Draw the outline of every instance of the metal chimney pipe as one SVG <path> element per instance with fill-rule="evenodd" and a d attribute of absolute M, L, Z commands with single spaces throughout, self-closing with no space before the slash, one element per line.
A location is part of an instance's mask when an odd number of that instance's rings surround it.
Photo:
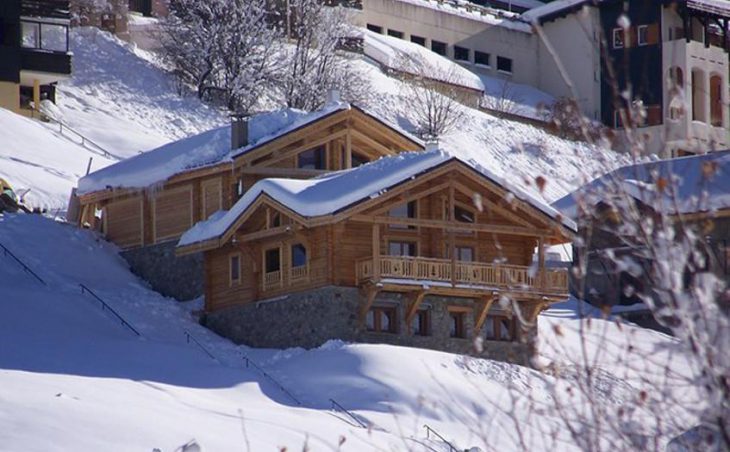
<path fill-rule="evenodd" d="M 248 127 L 249 117 L 242 115 L 231 115 L 231 150 L 235 150 L 247 146 L 249 143 L 249 133 Z"/>

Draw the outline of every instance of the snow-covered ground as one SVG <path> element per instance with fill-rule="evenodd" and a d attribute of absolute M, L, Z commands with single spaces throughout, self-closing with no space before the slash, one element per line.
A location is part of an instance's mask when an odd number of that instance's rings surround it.
<path fill-rule="evenodd" d="M 438 440 L 427 440 L 423 424 L 428 424 L 460 449 L 477 446 L 485 450 L 522 450 L 515 433 L 515 421 L 522 423 L 526 447 L 538 451 L 552 448 L 541 439 L 545 426 L 557 426 L 559 450 L 580 450 L 561 426 L 558 416 L 547 409 L 562 389 L 570 386 L 584 349 L 599 368 L 597 397 L 610 408 L 619 408 L 643 390 L 654 388 L 665 375 L 664 366 L 671 362 L 674 374 L 690 372 L 674 340 L 662 334 L 597 318 L 588 323 L 578 318 L 576 301 L 555 308 L 540 316 L 541 362 L 561 378 L 514 365 L 425 350 L 374 344 L 347 344 L 334 340 L 317 349 L 264 350 L 236 346 L 198 325 L 190 312 L 200 307 L 199 301 L 183 304 L 159 296 L 129 272 L 114 248 L 91 233 L 35 215 L 0 215 L 0 240 L 44 280 L 45 286 L 0 252 L 0 277 L 3 282 L 0 320 L 0 449 L 9 451 L 88 450 L 152 450 L 171 451 L 194 439 L 205 451 L 302 449 L 306 443 L 311 450 L 377 450 L 448 451 L 448 446 Z M 99 307 L 98 301 L 79 290 L 82 282 L 113 307 L 143 336 L 137 337 Z M 246 354 L 292 394 L 301 406 L 253 367 L 246 368 L 242 355 Z M 354 419 L 330 410 L 332 398 L 372 428 L 360 428 Z M 681 429 L 695 425 L 678 408 L 671 418 Z M 691 388 L 677 386 L 676 392 L 690 403 L 698 403 Z M 186 331 L 217 359 L 213 360 L 193 343 L 187 343 Z M 543 408 L 541 412 L 518 399 L 528 394 Z M 650 419 L 635 429 L 651 431 Z"/>

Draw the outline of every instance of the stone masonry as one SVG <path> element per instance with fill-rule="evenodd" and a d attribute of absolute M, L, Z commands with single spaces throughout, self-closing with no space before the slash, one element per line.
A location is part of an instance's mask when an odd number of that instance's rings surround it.
<path fill-rule="evenodd" d="M 204 261 L 201 253 L 186 256 L 176 257 L 175 252 L 176 241 L 169 241 L 163 243 L 146 246 L 121 252 L 121 256 L 129 263 L 132 272 L 146 280 L 154 290 L 162 294 L 182 301 L 189 300 L 202 296 L 204 292 Z"/>
<path fill-rule="evenodd" d="M 316 347 L 331 339 L 338 339 L 355 342 L 382 343 L 423 348 L 482 357 L 525 365 L 529 365 L 534 334 L 528 334 L 529 340 L 524 342 L 483 341 L 483 352 L 477 353 L 474 346 L 474 314 L 468 313 L 466 317 L 466 338 L 450 338 L 451 321 L 447 307 L 456 305 L 472 307 L 474 302 L 470 299 L 435 296 L 426 296 L 421 307 L 431 310 L 430 336 L 419 336 L 411 334 L 410 326 L 405 324 L 406 297 L 397 293 L 379 293 L 373 306 L 395 306 L 398 320 L 397 333 L 382 333 L 370 332 L 360 328 L 357 321 L 362 297 L 356 288 L 329 286 L 314 290 L 286 295 L 282 297 L 234 307 L 208 313 L 203 319 L 204 325 L 235 342 L 257 347 L 276 348 L 300 347 L 309 348 Z"/>

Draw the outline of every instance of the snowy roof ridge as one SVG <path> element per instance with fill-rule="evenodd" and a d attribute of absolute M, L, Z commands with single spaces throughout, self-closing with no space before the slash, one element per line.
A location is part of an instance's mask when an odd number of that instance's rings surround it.
<path fill-rule="evenodd" d="M 393 156 L 388 156 L 353 169 L 345 170 L 306 180 L 296 179 L 271 178 L 260 180 L 236 202 L 232 208 L 194 226 L 183 234 L 178 243 L 179 248 L 215 239 L 224 236 L 235 223 L 240 216 L 262 196 L 266 195 L 295 213 L 304 217 L 315 217 L 337 213 L 364 200 L 378 197 L 400 183 L 405 182 L 448 162 L 458 161 L 507 190 L 553 219 L 557 219 L 567 228 L 575 231 L 576 227 L 573 221 L 562 216 L 557 210 L 509 183 L 473 161 L 465 161 L 457 156 L 442 150 L 406 152 Z"/>
<path fill-rule="evenodd" d="M 639 201 L 650 202 L 656 198 L 655 181 L 661 176 L 670 182 L 670 191 L 676 189 L 676 193 L 666 193 L 665 204 L 669 214 L 685 214 L 730 209 L 730 149 L 703 154 L 635 164 L 621 167 L 595 179 L 554 202 L 552 206 L 575 220 L 578 214 L 578 202 L 589 202 L 594 205 L 603 200 L 617 187 Z M 707 162 L 715 166 L 714 168 L 706 167 Z"/>
<path fill-rule="evenodd" d="M 499 26 L 526 33 L 533 33 L 530 26 L 519 20 L 519 14 L 466 2 L 461 2 L 457 0 L 398 0 L 396 1 L 439 11 L 444 13 L 469 19 L 491 25 Z"/>
<path fill-rule="evenodd" d="M 597 3 L 602 0 L 557 0 L 529 10 L 523 13 L 520 17 L 520 19 L 529 23 L 540 22 L 547 20 L 549 20 L 549 17 L 558 16 L 564 13 L 570 12 L 572 9 L 581 8 L 585 5 Z"/>

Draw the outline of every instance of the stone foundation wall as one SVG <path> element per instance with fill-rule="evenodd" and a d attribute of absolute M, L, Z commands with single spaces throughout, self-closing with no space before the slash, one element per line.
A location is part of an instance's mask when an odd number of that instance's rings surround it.
<path fill-rule="evenodd" d="M 149 282 L 153 289 L 162 294 L 182 301 L 189 300 L 202 296 L 204 292 L 204 261 L 202 253 L 178 257 L 175 254 L 176 241 L 167 242 L 138 248 L 121 252 L 121 256 L 129 263 L 132 272 Z"/>
<path fill-rule="evenodd" d="M 382 343 L 423 348 L 482 357 L 525 365 L 529 365 L 534 334 L 528 334 L 528 343 L 518 342 L 484 341 L 482 353 L 478 353 L 474 346 L 474 318 L 470 311 L 466 316 L 466 338 L 450 338 L 451 320 L 447 307 L 457 305 L 472 307 L 474 302 L 469 299 L 435 296 L 426 296 L 422 305 L 430 310 L 431 334 L 427 336 L 412 335 L 410 326 L 405 323 L 406 298 L 400 293 L 380 293 L 374 302 L 375 306 L 396 306 L 398 322 L 397 333 L 380 333 L 366 331 L 358 327 L 358 315 L 361 304 L 360 293 L 356 288 L 329 286 L 320 289 L 292 294 L 279 298 L 221 310 L 208 313 L 204 319 L 205 325 L 220 334 L 240 343 L 256 347 L 277 348 L 299 347 L 310 348 L 316 347 L 331 339 L 338 339 L 355 342 Z"/>

